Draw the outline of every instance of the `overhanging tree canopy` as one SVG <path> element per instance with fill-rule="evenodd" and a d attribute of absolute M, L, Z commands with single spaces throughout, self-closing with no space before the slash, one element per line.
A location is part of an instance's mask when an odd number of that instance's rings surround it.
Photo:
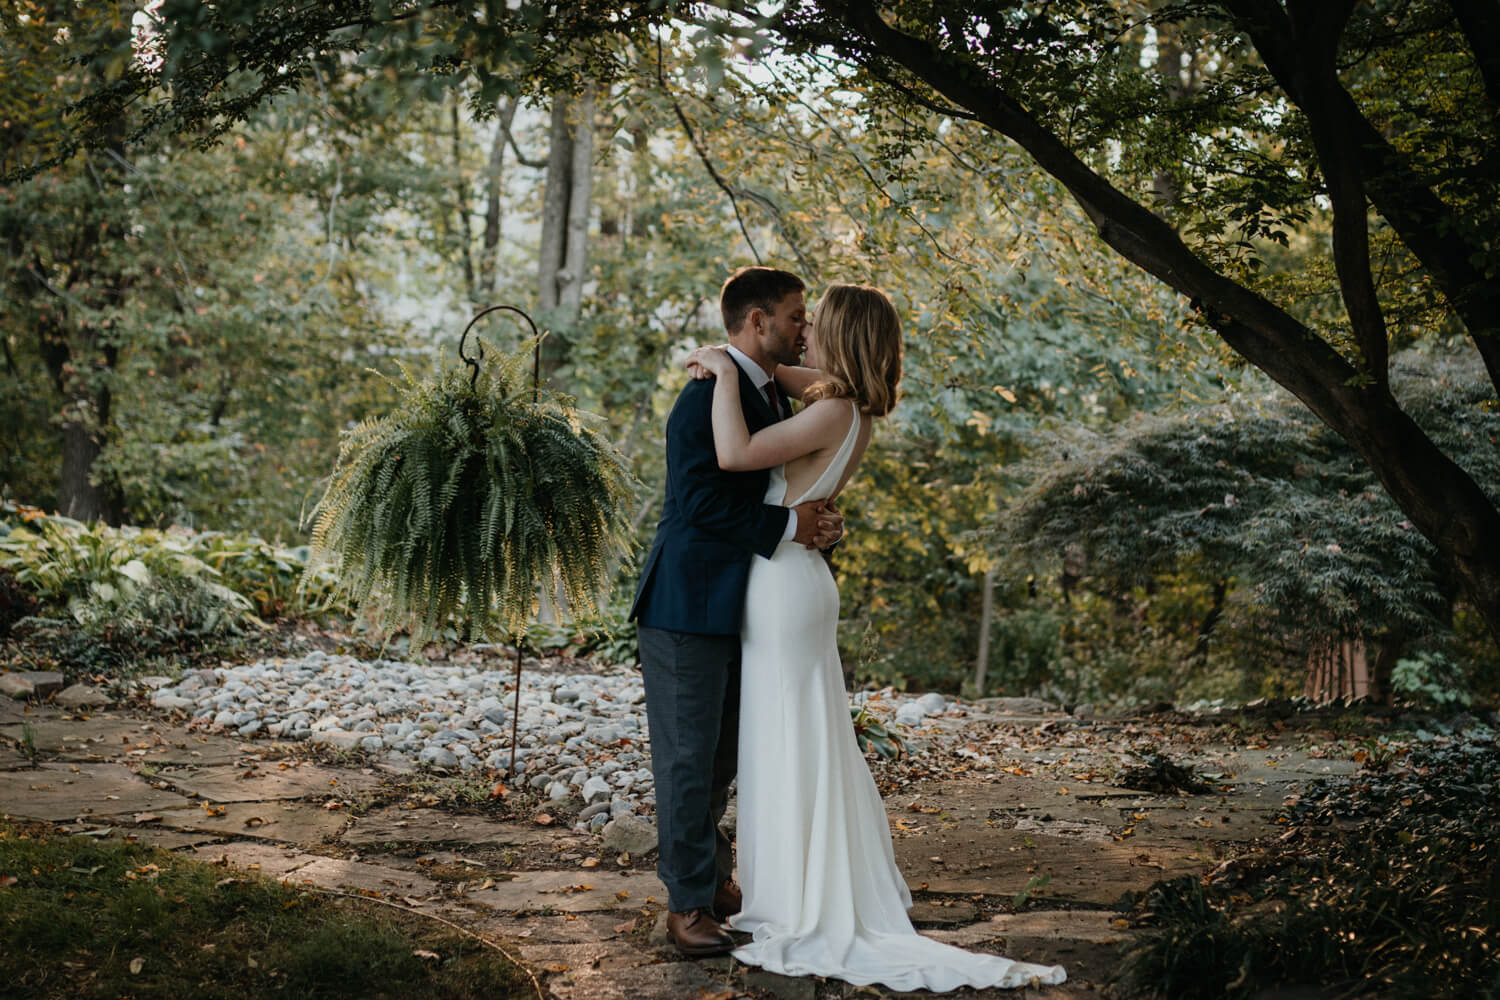
<path fill-rule="evenodd" d="M 1405 514 L 1449 562 L 1500 642 L 1500 509 L 1464 468 L 1465 455 L 1445 452 L 1413 421 L 1389 383 L 1390 345 L 1434 335 L 1466 339 L 1500 388 L 1500 256 L 1492 237 L 1500 213 L 1500 4 L 1490 0 L 1284 0 L 974 4 L 907 0 L 801 0 L 766 18 L 756 7 L 596 3 L 363 2 L 294 6 L 263 0 L 231 0 L 211 5 L 168 0 L 145 43 L 157 61 L 135 59 L 115 29 L 59 45 L 102 64 L 101 81 L 60 131 L 43 122 L 14 136 L 22 152 L 6 162 L 12 179 L 86 144 L 106 142 L 123 106 L 144 103 L 143 128 L 195 133 L 210 141 L 260 101 L 301 82 L 317 60 L 351 58 L 386 73 L 416 72 L 428 87 L 465 77 L 477 82 L 478 110 L 505 93 L 610 76 L 673 18 L 696 19 L 740 40 L 750 58 L 805 57 L 837 64 L 876 101 L 923 106 L 1013 140 L 1072 194 L 1109 246 L 1189 299 L 1226 345 L 1289 390 L 1360 455 Z M 719 48 L 704 45 L 710 79 Z"/>

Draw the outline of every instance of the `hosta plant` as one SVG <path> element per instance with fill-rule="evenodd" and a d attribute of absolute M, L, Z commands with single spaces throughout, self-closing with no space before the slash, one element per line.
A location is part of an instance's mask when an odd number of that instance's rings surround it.
<path fill-rule="evenodd" d="M 535 611 L 539 589 L 561 586 L 574 613 L 596 613 L 613 567 L 631 546 L 628 507 L 633 497 L 633 480 L 619 453 L 558 396 L 537 393 L 521 372 L 521 355 L 487 365 L 473 378 L 462 368 L 420 381 L 404 370 L 400 404 L 392 413 L 365 421 L 346 433 L 328 488 L 313 513 L 312 570 L 337 556 L 338 592 L 377 613 L 384 629 L 407 628 L 418 641 L 451 623 L 475 636 L 497 639 L 524 634 Z"/>

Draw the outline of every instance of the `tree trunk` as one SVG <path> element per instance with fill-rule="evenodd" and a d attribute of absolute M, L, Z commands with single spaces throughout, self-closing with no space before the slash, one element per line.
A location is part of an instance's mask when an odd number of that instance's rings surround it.
<path fill-rule="evenodd" d="M 990 652 L 990 639 L 994 615 L 994 596 L 996 567 L 992 565 L 986 571 L 983 579 L 981 616 L 974 677 L 975 697 L 980 698 L 985 697 L 987 678 L 987 669 Z"/>
<path fill-rule="evenodd" d="M 592 92 L 586 92 L 577 103 L 569 168 L 569 194 L 562 270 L 557 274 L 560 320 L 568 326 L 575 322 L 580 314 L 583 288 L 587 274 L 588 227 L 592 204 L 595 99 Z"/>
<path fill-rule="evenodd" d="M 478 290 L 481 298 L 493 294 L 496 284 L 501 227 L 505 148 L 518 103 L 515 99 L 510 99 L 500 109 L 499 120 L 490 152 L 486 175 L 486 202 L 485 221 L 479 265 Z"/>
<path fill-rule="evenodd" d="M 472 235 L 469 211 L 469 199 L 468 182 L 463 169 L 460 96 L 456 90 L 451 108 L 451 131 L 454 178 L 455 212 L 459 221 L 458 236 L 461 242 L 461 257 L 465 281 L 466 296 L 472 304 L 478 301 L 475 270 L 472 249 Z"/>
<path fill-rule="evenodd" d="M 62 428 L 62 463 L 58 510 L 65 516 L 84 522 L 111 520 L 108 500 L 104 489 L 90 481 L 92 468 L 103 448 L 89 421 L 75 420 L 64 424 Z M 80 400 L 77 405 L 88 405 L 85 401 Z"/>
<path fill-rule="evenodd" d="M 560 275 L 565 259 L 573 158 L 572 149 L 573 139 L 569 121 L 570 98 L 560 93 L 553 100 L 542 211 L 538 267 L 538 310 L 547 314 L 559 306 Z"/>

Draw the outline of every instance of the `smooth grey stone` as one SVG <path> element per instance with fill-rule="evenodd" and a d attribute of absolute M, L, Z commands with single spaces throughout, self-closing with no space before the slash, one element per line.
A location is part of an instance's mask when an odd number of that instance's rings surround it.
<path fill-rule="evenodd" d="M 421 751 L 418 758 L 419 764 L 424 764 L 446 768 L 451 768 L 457 766 L 458 761 L 456 756 L 449 750 L 444 747 L 436 746 L 428 746 Z"/>
<path fill-rule="evenodd" d="M 585 822 L 599 815 L 608 813 L 612 811 L 610 803 L 600 801 L 587 806 L 579 813 L 578 818 L 579 822 Z"/>
<path fill-rule="evenodd" d="M 634 856 L 642 855 L 657 847 L 657 831 L 654 824 L 636 815 L 627 814 L 612 818 L 603 828 L 603 848 L 613 854 L 628 853 Z"/>

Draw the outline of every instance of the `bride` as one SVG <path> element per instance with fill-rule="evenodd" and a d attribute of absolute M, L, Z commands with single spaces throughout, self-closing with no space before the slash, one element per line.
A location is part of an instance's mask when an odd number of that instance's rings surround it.
<path fill-rule="evenodd" d="M 741 961 L 783 974 L 835 977 L 859 985 L 878 983 L 897 990 L 1013 987 L 1064 982 L 1063 968 L 1028 964 L 951 947 L 916 934 L 907 915 L 912 899 L 894 860 L 886 813 L 853 731 L 836 642 L 840 595 L 821 553 L 784 540 L 770 558 L 754 557 L 749 576 L 741 637 L 742 657 L 737 821 L 738 871 L 745 898 L 729 926 L 753 937 L 732 953 Z M 808 404 L 801 411 L 750 436 L 741 409 L 736 363 L 722 348 L 700 348 L 687 358 L 694 377 L 715 377 L 712 413 L 714 447 L 722 470 L 771 469 L 766 503 L 788 505 L 838 496 L 869 445 L 874 419 L 888 414 L 896 402 L 901 371 L 901 323 L 889 298 L 875 287 L 833 283 L 817 305 L 804 368 L 779 369 L 778 379 Z"/>

